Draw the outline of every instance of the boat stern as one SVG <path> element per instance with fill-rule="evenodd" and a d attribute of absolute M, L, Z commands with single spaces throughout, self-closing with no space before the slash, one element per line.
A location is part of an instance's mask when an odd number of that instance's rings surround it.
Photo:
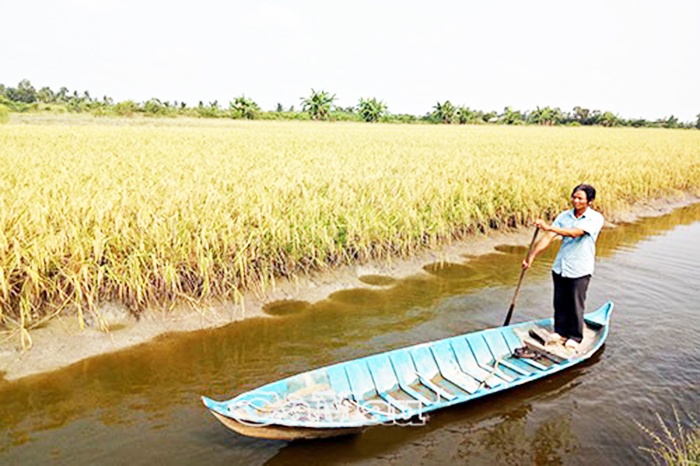
<path fill-rule="evenodd" d="M 585 315 L 584 317 L 586 322 L 595 326 L 603 327 L 608 325 L 610 318 L 614 305 L 612 301 L 605 302 L 605 304 L 595 311 Z"/>

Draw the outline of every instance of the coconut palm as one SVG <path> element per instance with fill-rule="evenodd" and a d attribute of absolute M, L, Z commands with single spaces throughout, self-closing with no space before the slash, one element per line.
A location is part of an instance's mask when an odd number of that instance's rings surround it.
<path fill-rule="evenodd" d="M 432 114 L 433 118 L 443 123 L 448 124 L 452 123 L 454 119 L 456 114 L 456 110 L 453 104 L 448 100 L 443 103 L 438 102 L 434 107 L 434 111 Z"/>
<path fill-rule="evenodd" d="M 476 112 L 466 106 L 458 106 L 456 109 L 456 114 L 457 120 L 459 124 L 466 124 L 474 121 L 476 117 Z"/>
<path fill-rule="evenodd" d="M 305 98 L 301 98 L 303 111 L 308 112 L 312 120 L 324 120 L 329 118 L 332 105 L 336 98 L 335 94 L 331 95 L 325 91 L 317 91 L 312 88 L 310 97 Z"/>
<path fill-rule="evenodd" d="M 229 104 L 231 112 L 233 118 L 256 119 L 260 112 L 260 108 L 258 104 L 251 99 L 243 95 L 235 98 L 234 101 Z"/>
<path fill-rule="evenodd" d="M 546 125 L 548 126 L 560 124 L 564 120 L 564 116 L 559 108 L 552 108 L 547 106 L 542 108 L 538 106 L 535 111 L 530 114 L 530 122 L 541 125 Z"/>
<path fill-rule="evenodd" d="M 361 98 L 357 106 L 358 113 L 363 120 L 367 122 L 376 122 L 386 113 L 387 107 L 385 103 L 374 98 L 369 99 Z"/>
<path fill-rule="evenodd" d="M 522 124 L 523 116 L 521 112 L 514 110 L 510 107 L 505 107 L 503 114 L 500 117 L 501 122 L 509 125 Z"/>
<path fill-rule="evenodd" d="M 610 111 L 606 111 L 601 115 L 599 116 L 598 123 L 606 127 L 611 127 L 619 125 L 620 121 L 618 117 Z"/>

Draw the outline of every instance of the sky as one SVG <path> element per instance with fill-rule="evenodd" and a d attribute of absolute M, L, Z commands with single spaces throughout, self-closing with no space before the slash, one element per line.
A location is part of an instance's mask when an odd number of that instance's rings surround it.
<path fill-rule="evenodd" d="M 700 3 L 696 0 L 528 0 L 424 0 L 350 0 L 225 0 L 167 1 L 139 0 L 0 0 L 0 83 L 13 87 L 26 78 L 36 87 L 89 91 L 91 96 L 142 102 L 151 98 L 195 104 L 216 101 L 223 107 L 242 94 L 258 103 L 263 110 L 296 106 L 315 89 L 335 94 L 337 106 L 355 106 L 361 98 L 376 98 L 385 102 L 390 113 L 423 115 L 445 100 L 477 110 L 502 112 L 506 106 L 522 111 L 548 106 L 570 111 L 576 106 L 612 112 L 623 118 L 659 119 L 674 115 L 682 121 L 696 121 L 700 110 Z"/>

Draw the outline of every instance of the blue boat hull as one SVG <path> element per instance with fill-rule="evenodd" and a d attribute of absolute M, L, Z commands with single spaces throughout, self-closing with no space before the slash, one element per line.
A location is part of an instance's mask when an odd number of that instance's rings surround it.
<path fill-rule="evenodd" d="M 602 347 L 607 336 L 613 303 L 609 302 L 585 316 L 584 340 L 578 350 L 570 350 L 559 344 L 547 344 L 536 337 L 552 329 L 552 319 L 521 323 L 481 331 L 416 345 L 316 369 L 265 385 L 222 402 L 202 396 L 202 401 L 217 419 L 236 432 L 250 436 L 284 440 L 327 437 L 354 433 L 372 425 L 387 424 L 419 424 L 424 422 L 427 413 L 499 392 L 552 375 L 588 359 Z"/>

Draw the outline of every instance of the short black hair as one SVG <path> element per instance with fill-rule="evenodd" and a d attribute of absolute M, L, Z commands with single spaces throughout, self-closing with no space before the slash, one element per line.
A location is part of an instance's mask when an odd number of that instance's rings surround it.
<path fill-rule="evenodd" d="M 573 190 L 571 195 L 573 196 L 577 191 L 581 191 L 585 192 L 587 197 L 587 201 L 590 202 L 594 200 L 596 196 L 596 191 L 594 187 L 590 185 L 586 184 L 578 184 Z"/>

